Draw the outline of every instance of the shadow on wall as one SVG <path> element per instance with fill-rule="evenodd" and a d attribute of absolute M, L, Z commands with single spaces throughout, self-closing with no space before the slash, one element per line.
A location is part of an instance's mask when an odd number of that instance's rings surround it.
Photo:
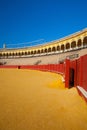
<path fill-rule="evenodd" d="M 0 62 L 0 65 L 4 65 L 8 62 Z"/>
<path fill-rule="evenodd" d="M 41 60 L 39 60 L 35 62 L 34 65 L 37 65 L 41 63 Z"/>
<path fill-rule="evenodd" d="M 70 70 L 69 79 L 69 88 L 75 87 L 74 86 L 74 79 L 75 73 L 73 72 L 75 72 L 73 68 L 70 68 L 69 72 Z"/>

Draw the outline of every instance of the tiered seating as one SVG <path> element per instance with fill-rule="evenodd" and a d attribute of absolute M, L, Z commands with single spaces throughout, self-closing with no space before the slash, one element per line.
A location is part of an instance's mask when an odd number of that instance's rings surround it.
<path fill-rule="evenodd" d="M 78 54 L 78 57 L 76 58 L 78 58 L 83 55 L 84 55 L 84 52 L 86 55 L 87 49 L 87 48 L 85 49 L 74 51 L 68 52 L 57 54 L 47 55 L 43 56 L 31 57 L 22 58 L 24 57 L 20 58 L 16 58 L 6 59 L 0 59 L 1 64 L 2 63 L 6 63 L 6 65 L 28 65 L 43 64 L 56 64 L 62 62 L 60 61 L 64 61 L 67 57 L 74 56 L 72 55 Z M 70 57 L 72 58 L 74 57 Z"/>

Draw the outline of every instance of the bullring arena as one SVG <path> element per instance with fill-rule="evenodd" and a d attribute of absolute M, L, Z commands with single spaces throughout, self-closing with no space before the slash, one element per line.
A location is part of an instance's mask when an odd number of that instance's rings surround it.
<path fill-rule="evenodd" d="M 65 130 L 86 130 L 87 128 L 87 71 L 87 28 L 82 30 L 64 38 L 47 43 L 40 45 L 30 47 L 22 48 L 7 48 L 4 44 L 4 48 L 0 50 L 0 130 Z"/>

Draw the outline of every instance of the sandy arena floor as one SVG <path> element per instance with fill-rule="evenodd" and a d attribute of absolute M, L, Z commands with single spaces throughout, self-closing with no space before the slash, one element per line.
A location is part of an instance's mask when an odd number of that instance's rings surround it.
<path fill-rule="evenodd" d="M 63 84 L 61 80 L 62 77 L 60 75 L 48 72 L 44 72 L 28 70 L 8 69 L 0 69 L 0 130 L 87 130 L 87 105 L 83 99 L 79 96 L 77 91 L 76 88 L 69 89 L 65 89 Z"/>

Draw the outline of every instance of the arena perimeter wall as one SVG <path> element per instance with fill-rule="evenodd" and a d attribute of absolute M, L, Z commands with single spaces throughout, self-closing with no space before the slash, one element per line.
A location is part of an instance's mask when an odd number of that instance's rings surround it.
<path fill-rule="evenodd" d="M 9 65 L 5 66 L 7 65 L 0 66 L 0 68 L 9 68 L 24 69 L 30 69 L 35 70 L 48 71 L 62 74 L 63 76 L 63 81 L 65 81 L 65 86 L 66 88 L 70 88 L 74 86 L 76 87 L 80 95 L 83 96 L 86 101 L 87 101 L 87 55 L 85 55 L 76 60 L 71 61 L 68 59 L 67 58 L 63 64 L 56 64 L 40 65 L 24 65 L 20 66 L 16 65 L 12 66 L 14 65 Z"/>
<path fill-rule="evenodd" d="M 65 87 L 71 88 L 71 87 L 75 86 L 77 89 L 80 95 L 83 96 L 86 101 L 87 101 L 87 55 L 83 55 L 85 56 L 81 56 L 79 59 L 72 61 L 71 61 L 67 59 L 65 63 Z"/>

